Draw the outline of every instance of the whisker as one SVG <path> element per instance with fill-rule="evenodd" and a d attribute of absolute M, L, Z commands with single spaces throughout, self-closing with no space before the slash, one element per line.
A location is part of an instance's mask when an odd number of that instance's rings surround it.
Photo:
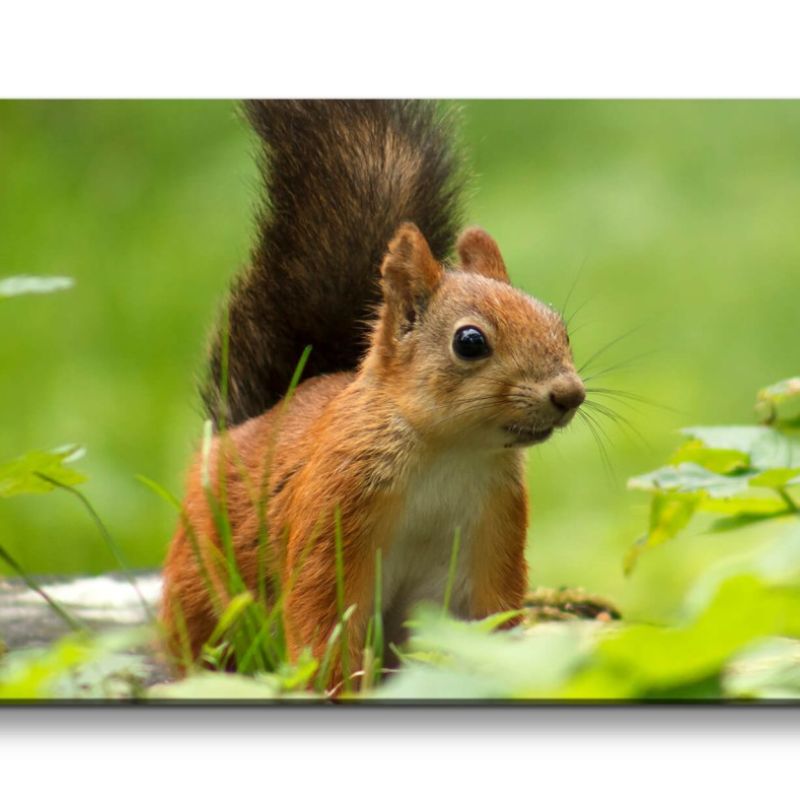
<path fill-rule="evenodd" d="M 510 400 L 524 400 L 529 402 L 534 398 L 529 395 L 521 393 L 509 393 L 501 396 L 495 395 L 490 395 L 472 398 L 463 398 L 450 401 L 450 406 L 467 406 L 489 402 L 506 402 Z"/>
<path fill-rule="evenodd" d="M 564 321 L 565 326 L 569 332 L 569 326 L 571 323 L 577 316 L 592 300 L 596 299 L 596 296 L 591 296 L 578 306 L 574 312 Z"/>
<path fill-rule="evenodd" d="M 592 355 L 578 370 L 580 374 L 600 356 L 614 346 L 625 339 L 643 329 L 648 323 L 643 323 L 617 337 L 610 342 L 603 346 Z"/>
<path fill-rule="evenodd" d="M 561 313 L 562 319 L 565 319 L 565 326 L 567 326 L 566 317 L 569 303 L 576 288 L 588 260 L 588 256 L 585 256 L 576 274 L 563 305 L 563 310 Z"/>
<path fill-rule="evenodd" d="M 498 417 L 507 404 L 504 400 L 496 400 L 491 402 L 487 402 L 480 406 L 469 407 L 448 415 L 447 417 L 436 422 L 433 427 L 436 428 L 452 423 L 453 420 L 472 414 L 480 410 L 487 410 L 493 408 L 498 408 L 497 412 L 488 416 L 483 416 L 475 421 L 476 426 L 492 420 Z"/>
<path fill-rule="evenodd" d="M 625 417 L 615 409 L 605 406 L 598 401 L 586 399 L 583 405 L 597 410 L 615 421 L 628 422 L 627 418 Z"/>
<path fill-rule="evenodd" d="M 585 321 L 580 325 L 574 329 L 568 329 L 568 334 L 571 339 L 575 337 L 578 332 L 584 329 L 595 320 L 589 320 Z"/>
<path fill-rule="evenodd" d="M 607 445 L 603 437 L 607 439 L 607 435 L 596 421 L 587 414 L 585 420 L 592 430 L 596 430 L 596 439 L 608 478 L 612 483 L 617 484 L 616 472 L 609 454 Z"/>
<path fill-rule="evenodd" d="M 657 348 L 652 350 L 632 356 L 632 357 L 612 365 L 590 375 L 582 378 L 585 383 L 594 379 L 602 375 L 619 371 L 629 366 L 633 363 L 663 350 L 663 348 Z"/>
<path fill-rule="evenodd" d="M 613 449 L 614 444 L 610 436 L 606 430 L 601 423 L 601 421 L 593 416 L 591 411 L 584 409 L 587 417 L 593 421 L 597 427 L 598 431 L 602 436 L 604 440 L 609 447 Z"/>
<path fill-rule="evenodd" d="M 587 394 L 596 394 L 605 396 L 616 401 L 624 404 L 625 400 L 636 402 L 683 416 L 686 412 L 658 403 L 646 397 L 627 391 L 601 387 L 591 387 L 586 389 Z"/>
<path fill-rule="evenodd" d="M 490 395 L 484 395 L 475 397 L 459 398 L 455 398 L 448 401 L 448 405 L 462 405 L 501 399 L 501 397 L 495 394 Z"/>
<path fill-rule="evenodd" d="M 592 420 L 588 414 L 584 409 L 578 408 L 578 415 L 583 419 L 596 442 L 598 447 L 598 451 L 608 477 L 615 485 L 617 483 L 615 471 L 612 465 L 605 445 L 598 431 L 599 427 L 596 421 Z"/>
<path fill-rule="evenodd" d="M 635 412 L 641 412 L 641 409 L 636 406 L 631 404 L 631 402 L 625 399 L 615 396 L 609 396 L 607 400 L 612 400 L 625 408 Z M 595 391 L 587 388 L 587 395 L 594 393 Z M 597 393 L 606 396 L 603 392 Z"/>
<path fill-rule="evenodd" d="M 642 444 L 648 452 L 654 452 L 650 444 L 638 429 L 626 418 L 613 409 L 607 407 L 595 401 L 587 400 L 583 404 L 589 407 L 611 420 L 621 428 L 631 432 Z"/>

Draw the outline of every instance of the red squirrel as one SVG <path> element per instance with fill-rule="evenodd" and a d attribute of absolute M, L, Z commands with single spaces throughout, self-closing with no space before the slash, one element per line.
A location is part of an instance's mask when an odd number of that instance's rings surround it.
<path fill-rule="evenodd" d="M 356 605 L 349 623 L 350 664 L 357 664 L 374 601 L 376 550 L 382 551 L 382 610 L 387 642 L 400 643 L 408 614 L 420 600 L 442 603 L 456 530 L 461 540 L 450 602 L 451 612 L 467 620 L 521 607 L 527 586 L 525 547 L 528 516 L 523 451 L 569 423 L 586 394 L 575 368 L 564 321 L 552 308 L 512 287 L 499 247 L 485 231 L 470 227 L 458 235 L 462 172 L 449 116 L 433 103 L 404 101 L 250 101 L 243 107 L 261 142 L 266 201 L 250 266 L 233 286 L 227 309 L 228 353 L 226 370 L 222 331 L 216 333 L 204 396 L 209 417 L 225 424 L 228 448 L 215 436 L 207 459 L 213 483 L 223 479 L 237 565 L 253 596 L 259 597 L 259 513 L 246 484 L 264 488 L 270 552 L 282 554 L 277 569 L 289 591 L 281 606 L 288 650 L 294 658 L 306 646 L 319 658 L 339 617 L 336 578 L 336 516 L 341 522 L 345 605 Z M 196 657 L 218 619 L 185 526 L 192 525 L 206 569 L 220 569 L 207 554 L 220 539 L 202 484 L 203 460 L 199 455 L 189 473 L 183 516 L 165 563 L 162 620 L 177 651 L 179 620 Z M 306 346 L 312 346 L 302 379 L 288 403 L 279 403 Z"/>

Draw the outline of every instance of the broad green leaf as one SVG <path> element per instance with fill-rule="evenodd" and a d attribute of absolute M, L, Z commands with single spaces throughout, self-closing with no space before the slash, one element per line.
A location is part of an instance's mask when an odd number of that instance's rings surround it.
<path fill-rule="evenodd" d="M 775 468 L 768 469 L 751 478 L 749 482 L 751 486 L 755 487 L 778 488 L 785 486 L 800 475 L 800 468 Z"/>
<path fill-rule="evenodd" d="M 770 528 L 763 531 L 763 539 L 754 546 L 735 552 L 726 558 L 711 565 L 693 585 L 684 602 L 684 607 L 688 616 L 697 617 L 712 603 L 720 588 L 729 579 L 743 575 L 754 577 L 767 586 L 800 587 L 800 518 L 795 514 L 785 514 L 779 518 L 775 518 Z"/>
<path fill-rule="evenodd" d="M 630 478 L 628 488 L 648 491 L 657 496 L 692 496 L 698 500 L 695 510 L 727 515 L 742 514 L 772 514 L 786 510 L 786 502 L 777 494 L 766 490 L 774 487 L 773 482 L 793 476 L 794 472 L 768 470 L 762 473 L 753 471 L 735 475 L 721 475 L 705 469 L 697 464 L 685 463 L 676 466 L 663 467 L 650 473 Z M 759 484 L 757 479 L 762 475 L 766 476 L 763 484 Z"/>
<path fill-rule="evenodd" d="M 732 515 L 715 520 L 710 527 L 710 532 L 726 532 L 740 529 L 747 526 L 766 523 L 783 518 L 790 518 L 794 514 L 785 505 L 781 510 L 771 513 L 750 513 L 746 512 Z"/>
<path fill-rule="evenodd" d="M 152 630 L 140 628 L 112 632 L 95 636 L 83 632 L 66 636 L 42 649 L 21 650 L 7 654 L 0 663 L 0 700 L 77 699 L 133 696 L 144 678 L 148 670 L 143 655 L 126 652 L 135 649 L 139 650 L 152 639 Z"/>
<path fill-rule="evenodd" d="M 17 275 L 0 280 L 0 298 L 17 296 L 27 294 L 42 294 L 71 288 L 74 284 L 73 279 L 68 277 L 54 276 L 37 276 Z"/>
<path fill-rule="evenodd" d="M 310 649 L 305 648 L 295 664 L 282 663 L 274 675 L 279 684 L 282 691 L 292 691 L 305 690 L 310 684 L 319 666 L 319 662 L 312 655 Z"/>
<path fill-rule="evenodd" d="M 639 690 L 636 684 L 630 675 L 603 667 L 594 663 L 593 657 L 587 660 L 587 668 L 577 673 L 561 686 L 553 699 L 573 701 L 597 701 L 630 699 L 636 697 Z"/>
<path fill-rule="evenodd" d="M 84 635 L 66 637 L 45 650 L 16 654 L 12 653 L 3 660 L 0 670 L 0 700 L 31 700 L 51 698 L 54 696 L 53 688 L 56 682 L 71 671 L 90 660 L 91 652 L 88 641 Z"/>
<path fill-rule="evenodd" d="M 772 584 L 789 585 L 800 585 L 800 516 L 794 514 L 794 518 L 786 518 L 789 525 L 776 540 L 767 544 L 757 555 L 754 572 L 764 580 Z"/>
<path fill-rule="evenodd" d="M 488 632 L 479 622 L 468 622 L 443 616 L 440 608 L 420 607 L 415 613 L 411 639 L 407 648 L 409 656 L 402 672 L 375 692 L 375 697 L 382 699 L 513 699 L 549 697 L 582 664 L 586 654 L 591 623 L 546 623 L 524 630 Z"/>
<path fill-rule="evenodd" d="M 472 674 L 465 670 L 443 668 L 420 663 L 415 663 L 405 667 L 390 680 L 378 687 L 367 699 L 373 699 L 382 703 L 389 702 L 416 702 L 428 700 L 443 701 L 494 701 L 511 699 L 509 688 L 500 675 Z"/>
<path fill-rule="evenodd" d="M 793 377 L 760 390 L 757 396 L 756 413 L 760 421 L 766 424 L 781 426 L 800 426 L 800 377 Z"/>
<path fill-rule="evenodd" d="M 737 497 L 716 498 L 712 497 L 703 498 L 697 510 L 711 513 L 735 516 L 747 514 L 756 515 L 763 517 L 771 516 L 786 511 L 787 507 L 786 503 L 778 494 L 772 495 L 765 494 L 761 496 L 750 495 Z"/>
<path fill-rule="evenodd" d="M 696 495 L 681 496 L 669 495 L 659 495 L 652 500 L 649 529 L 649 538 L 658 542 L 667 540 L 688 524 L 697 506 L 699 499 Z"/>
<path fill-rule="evenodd" d="M 800 636 L 800 587 L 776 587 L 765 584 L 754 576 L 740 575 L 724 582 L 707 608 L 693 621 L 684 627 L 666 628 L 644 625 L 631 625 L 612 630 L 598 644 L 594 658 L 579 682 L 585 687 L 592 672 L 600 672 L 593 682 L 616 684 L 617 688 L 627 690 L 632 697 L 657 697 L 675 688 L 691 686 L 719 675 L 727 661 L 753 642 L 772 636 Z M 566 686 L 566 695 L 574 698 L 574 687 Z"/>
<path fill-rule="evenodd" d="M 749 458 L 747 454 L 733 449 L 718 449 L 705 447 L 699 440 L 693 439 L 683 444 L 670 460 L 670 464 L 695 463 L 715 473 L 726 474 L 749 468 Z"/>
<path fill-rule="evenodd" d="M 76 445 L 69 445 L 49 451 L 31 451 L 20 458 L 0 466 L 0 499 L 22 494 L 40 494 L 52 491 L 57 487 L 40 476 L 45 476 L 69 486 L 81 483 L 86 480 L 86 476 L 66 465 L 82 456 L 86 450 Z"/>
<path fill-rule="evenodd" d="M 724 527 L 728 529 L 792 511 L 796 502 L 786 487 L 800 484 L 800 437 L 794 437 L 763 426 L 723 426 L 686 428 L 681 432 L 689 438 L 672 457 L 670 465 L 629 479 L 628 488 L 647 491 L 654 494 L 649 533 L 631 548 L 625 559 L 625 571 L 630 572 L 642 551 L 675 536 L 688 523 L 695 512 L 699 511 L 737 518 L 734 523 Z"/>
<path fill-rule="evenodd" d="M 649 528 L 647 535 L 635 543 L 626 556 L 624 563 L 624 570 L 627 575 L 631 572 L 642 552 L 669 540 L 679 533 L 691 520 L 701 500 L 700 494 L 694 493 L 681 494 L 672 492 L 654 495 L 651 505 Z"/>
<path fill-rule="evenodd" d="M 674 537 L 688 525 L 695 513 L 700 511 L 738 518 L 739 528 L 746 517 L 750 521 L 786 513 L 789 509 L 784 497 L 766 488 L 753 485 L 752 480 L 762 474 L 750 472 L 740 475 L 720 475 L 693 463 L 683 463 L 676 466 L 670 466 L 630 479 L 628 487 L 653 492 L 648 533 L 634 544 L 626 555 L 623 565 L 626 574 L 630 574 L 642 553 Z M 776 480 L 779 474 L 769 470 L 772 476 Z"/>
<path fill-rule="evenodd" d="M 800 640 L 785 638 L 776 638 L 764 642 L 751 648 L 728 664 L 725 670 L 723 681 L 724 692 L 727 696 L 747 699 L 800 700 Z"/>
<path fill-rule="evenodd" d="M 702 494 L 718 498 L 733 497 L 746 491 L 749 487 L 749 479 L 748 475 L 738 476 L 728 476 L 718 474 L 693 463 L 683 463 L 676 466 L 666 466 L 649 473 L 631 478 L 628 482 L 628 488 L 659 493 L 664 492 Z"/>
<path fill-rule="evenodd" d="M 758 470 L 764 470 L 778 467 L 787 468 L 800 467 L 800 437 L 789 436 L 766 426 L 716 426 L 714 427 L 691 427 L 680 431 L 686 436 L 699 441 L 707 448 L 725 450 L 735 450 L 746 454 L 749 458 L 751 467 Z"/>

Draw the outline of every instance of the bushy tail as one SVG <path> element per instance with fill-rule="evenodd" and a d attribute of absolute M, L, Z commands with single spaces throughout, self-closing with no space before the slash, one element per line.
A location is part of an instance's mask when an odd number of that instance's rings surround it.
<path fill-rule="evenodd" d="M 422 230 L 438 260 L 447 257 L 457 233 L 462 177 L 449 114 L 433 103 L 421 101 L 259 101 L 247 101 L 243 108 L 263 147 L 261 158 L 265 198 L 259 221 L 260 228 L 250 267 L 235 281 L 228 303 L 229 344 L 227 409 L 220 393 L 222 365 L 222 330 L 214 334 L 209 375 L 203 395 L 210 418 L 235 425 L 268 409 L 285 393 L 304 347 L 313 347 L 302 377 L 354 369 L 365 351 L 367 326 L 379 300 L 378 267 L 394 231 L 402 221 L 412 221 Z"/>

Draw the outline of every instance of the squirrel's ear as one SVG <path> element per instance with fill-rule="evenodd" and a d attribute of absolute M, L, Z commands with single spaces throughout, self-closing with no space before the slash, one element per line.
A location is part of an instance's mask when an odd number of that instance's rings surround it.
<path fill-rule="evenodd" d="M 425 238 L 418 228 L 413 223 L 404 223 L 398 229 L 389 245 L 388 252 L 381 266 L 381 283 L 387 312 L 394 327 L 402 333 L 412 328 L 418 316 L 424 309 L 430 297 L 438 286 L 443 276 L 443 268 L 435 259 Z"/>
<path fill-rule="evenodd" d="M 457 251 L 461 261 L 461 266 L 464 271 L 476 273 L 495 280 L 510 283 L 507 271 L 498 246 L 492 237 L 479 227 L 472 227 L 464 230 L 459 237 L 456 246 Z"/>

